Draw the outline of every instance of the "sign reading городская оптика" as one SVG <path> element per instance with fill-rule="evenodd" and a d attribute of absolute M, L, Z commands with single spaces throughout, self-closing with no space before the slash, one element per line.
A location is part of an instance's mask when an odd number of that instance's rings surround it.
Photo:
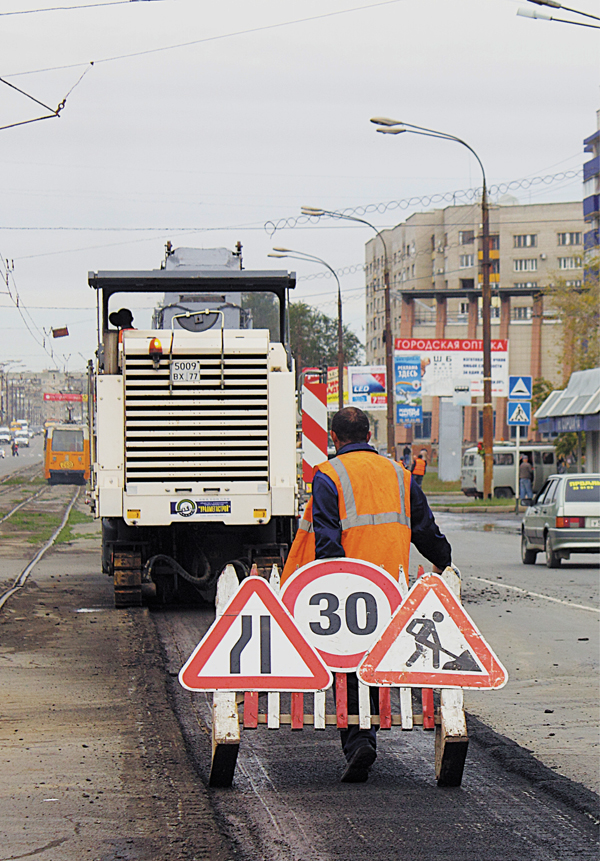
<path fill-rule="evenodd" d="M 419 355 L 421 364 L 421 392 L 423 396 L 432 396 L 453 397 L 455 381 L 468 379 L 472 396 L 483 395 L 483 366 L 482 343 L 481 339 L 409 338 L 395 338 L 395 353 L 397 357 Z M 508 341 L 500 339 L 491 341 L 492 373 L 492 396 L 508 396 Z"/>

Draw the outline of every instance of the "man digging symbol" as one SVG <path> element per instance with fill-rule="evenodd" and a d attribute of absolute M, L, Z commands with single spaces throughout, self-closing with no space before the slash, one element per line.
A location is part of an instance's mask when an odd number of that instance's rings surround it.
<path fill-rule="evenodd" d="M 414 637 L 416 649 L 406 662 L 406 667 L 411 667 L 419 658 L 424 657 L 426 648 L 431 650 L 433 669 L 439 669 L 440 663 L 440 652 L 443 652 L 453 658 L 442 666 L 442 670 L 448 670 L 478 672 L 482 671 L 470 652 L 466 650 L 459 655 L 454 654 L 442 646 L 435 624 L 444 621 L 444 614 L 438 611 L 434 611 L 431 619 L 423 618 L 413 619 L 407 627 L 405 632 Z"/>

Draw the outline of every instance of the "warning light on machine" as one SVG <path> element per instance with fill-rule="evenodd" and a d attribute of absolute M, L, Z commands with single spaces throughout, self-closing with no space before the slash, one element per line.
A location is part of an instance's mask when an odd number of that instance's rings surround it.
<path fill-rule="evenodd" d="M 161 341 L 157 338 L 153 337 L 150 341 L 149 346 L 149 354 L 153 362 L 154 368 L 158 368 L 160 359 L 163 353 Z"/>

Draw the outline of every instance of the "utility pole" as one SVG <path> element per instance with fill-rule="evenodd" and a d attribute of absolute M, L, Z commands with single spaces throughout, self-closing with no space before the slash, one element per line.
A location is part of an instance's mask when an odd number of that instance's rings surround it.
<path fill-rule="evenodd" d="M 493 471 L 493 416 L 491 362 L 491 309 L 489 211 L 485 176 L 484 174 L 482 194 L 482 304 L 483 376 L 483 416 L 484 475 L 483 490 L 484 500 L 492 497 Z"/>

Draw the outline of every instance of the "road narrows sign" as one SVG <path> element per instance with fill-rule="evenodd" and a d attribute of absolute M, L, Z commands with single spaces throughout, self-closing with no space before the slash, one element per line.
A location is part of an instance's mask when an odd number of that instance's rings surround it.
<path fill-rule="evenodd" d="M 354 671 L 368 650 L 382 634 L 401 601 L 401 594 L 397 583 L 385 570 L 365 561 L 348 558 L 337 558 L 312 562 L 300 568 L 286 581 L 282 591 L 282 601 L 295 620 L 302 634 L 332 671 Z"/>
<path fill-rule="evenodd" d="M 332 675 L 316 652 L 303 637 L 294 621 L 265 579 L 258 577 L 249 577 L 244 580 L 225 608 L 198 645 L 179 673 L 179 682 L 189 690 L 284 691 L 298 691 L 307 692 L 326 689 L 332 684 Z"/>
<path fill-rule="evenodd" d="M 490 689 L 503 687 L 508 678 L 507 672 L 485 641 L 460 603 L 441 577 L 435 574 L 427 574 L 419 579 L 411 589 L 384 632 L 362 661 L 357 671 L 360 679 L 368 685 L 385 686 Z"/>

